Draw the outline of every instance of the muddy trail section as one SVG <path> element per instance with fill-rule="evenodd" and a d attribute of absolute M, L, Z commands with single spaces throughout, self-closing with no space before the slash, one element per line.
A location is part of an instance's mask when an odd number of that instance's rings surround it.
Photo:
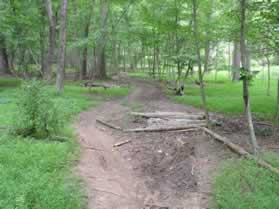
<path fill-rule="evenodd" d="M 130 116 L 128 112 L 135 111 L 149 112 L 158 111 L 197 113 L 201 110 L 176 104 L 165 96 L 165 94 L 158 84 L 147 81 L 133 79 L 132 83 L 135 87 L 128 97 L 108 102 L 93 110 L 81 114 L 78 126 L 78 133 L 80 137 L 81 151 L 81 158 L 77 168 L 79 174 L 82 178 L 87 196 L 87 209 L 199 209 L 208 208 L 212 198 L 212 180 L 220 161 L 231 157 L 233 155 L 221 145 L 200 132 L 190 132 L 186 133 L 176 132 L 148 133 L 124 133 L 120 131 L 114 130 L 96 123 L 96 119 L 107 121 L 125 129 L 129 128 L 144 127 L 144 121 Z M 117 148 L 112 147 L 117 143 L 130 139 L 131 142 Z"/>

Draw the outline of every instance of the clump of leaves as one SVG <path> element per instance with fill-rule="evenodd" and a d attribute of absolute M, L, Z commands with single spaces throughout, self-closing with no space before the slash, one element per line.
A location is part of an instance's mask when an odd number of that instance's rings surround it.
<path fill-rule="evenodd" d="M 240 67 L 240 80 L 244 81 L 245 79 L 248 83 L 248 85 L 251 85 L 255 76 L 254 77 L 253 73 L 246 69 L 242 67 L 241 69 Z"/>
<path fill-rule="evenodd" d="M 65 122 L 65 115 L 60 107 L 51 100 L 51 95 L 49 91 L 46 86 L 41 81 L 34 80 L 24 82 L 21 89 L 19 93 L 19 99 L 17 103 L 17 114 L 15 118 L 14 127 L 13 133 L 24 136 L 41 137 L 48 137 L 53 134 L 55 134 L 64 126 Z"/>

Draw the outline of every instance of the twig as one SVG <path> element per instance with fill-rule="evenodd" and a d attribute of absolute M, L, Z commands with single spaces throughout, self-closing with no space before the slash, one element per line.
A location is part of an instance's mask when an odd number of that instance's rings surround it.
<path fill-rule="evenodd" d="M 85 147 L 85 149 L 87 149 L 91 150 L 104 152 L 104 150 L 92 147 Z"/>
<path fill-rule="evenodd" d="M 114 144 L 113 147 L 118 147 L 122 146 L 131 142 L 131 140 L 128 140 L 124 141 Z"/>
<path fill-rule="evenodd" d="M 122 130 L 122 128 L 120 127 L 109 123 L 101 120 L 99 119 L 97 119 L 96 122 L 108 127 L 116 130 Z"/>
<path fill-rule="evenodd" d="M 128 198 L 122 195 L 118 194 L 108 191 L 98 189 L 94 188 L 92 189 L 98 192 L 106 193 L 117 196 L 123 198 Z"/>

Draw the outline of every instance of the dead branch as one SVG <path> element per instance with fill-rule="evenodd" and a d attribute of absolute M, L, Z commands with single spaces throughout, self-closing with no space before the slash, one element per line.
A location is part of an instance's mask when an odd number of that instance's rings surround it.
<path fill-rule="evenodd" d="M 131 142 L 131 140 L 128 140 L 124 141 L 114 144 L 113 147 L 118 147 L 122 146 Z"/>
<path fill-rule="evenodd" d="M 278 175 L 279 175 L 279 169 L 274 167 L 265 161 L 258 158 L 252 155 L 244 149 L 241 147 L 231 142 L 230 141 L 230 140 L 225 137 L 223 137 L 216 133 L 206 128 L 202 127 L 201 129 L 207 134 L 209 135 L 219 142 L 223 143 L 224 144 L 233 151 L 241 156 L 242 156 L 248 159 L 254 160 L 259 165 L 264 168 L 265 168 Z"/>
<path fill-rule="evenodd" d="M 175 133 L 179 133 L 192 132 L 198 131 L 201 129 L 197 128 L 191 128 L 193 129 L 189 129 L 177 130 L 171 131 L 169 132 Z"/>
<path fill-rule="evenodd" d="M 122 130 L 122 128 L 120 127 L 109 123 L 101 120 L 99 119 L 97 119 L 96 122 L 108 127 L 112 129 L 118 130 Z"/>
<path fill-rule="evenodd" d="M 161 112 L 149 113 L 131 112 L 130 114 L 134 116 L 137 116 L 147 118 L 177 118 L 188 119 L 199 120 L 203 120 L 205 118 L 203 114 L 190 114 L 179 112 Z"/>
<path fill-rule="evenodd" d="M 206 126 L 206 124 L 201 124 L 198 126 L 190 125 L 186 126 L 174 127 L 167 127 L 149 128 L 151 127 L 147 128 L 143 128 L 131 129 L 124 130 L 124 132 L 165 132 L 174 131 L 190 129 L 197 128 L 202 125 Z"/>

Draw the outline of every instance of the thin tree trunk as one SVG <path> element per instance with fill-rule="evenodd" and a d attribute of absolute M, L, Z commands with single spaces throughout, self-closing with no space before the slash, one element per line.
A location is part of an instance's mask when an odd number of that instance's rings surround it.
<path fill-rule="evenodd" d="M 231 44 L 229 41 L 228 46 L 228 78 L 231 79 Z"/>
<path fill-rule="evenodd" d="M 268 82 L 267 80 L 268 84 L 267 89 L 267 95 L 270 96 L 270 92 L 271 82 L 270 84 L 271 78 L 270 64 L 270 60 L 268 56 L 266 56 L 267 62 L 268 76 L 267 74 L 268 78 Z"/>
<path fill-rule="evenodd" d="M 8 55 L 7 50 L 5 45 L 5 41 L 0 39 L 0 72 L 8 74 L 11 74 L 9 64 Z"/>
<path fill-rule="evenodd" d="M 49 43 L 47 59 L 45 65 L 45 72 L 44 77 L 47 81 L 49 83 L 51 82 L 52 76 L 52 64 L 54 56 L 55 41 L 56 23 L 52 8 L 52 4 L 51 0 L 45 0 L 46 8 L 48 17 L 49 25 Z"/>
<path fill-rule="evenodd" d="M 45 11 L 44 7 L 40 7 L 40 11 L 41 15 L 40 20 L 41 18 L 40 35 L 40 57 L 41 71 L 42 75 L 44 75 L 46 66 L 45 67 L 46 63 L 45 58 L 46 58 L 45 49 L 45 36 L 46 38 L 45 33 L 45 18 L 44 18 L 46 14 Z"/>
<path fill-rule="evenodd" d="M 82 80 L 86 79 L 87 75 L 88 58 L 88 44 L 86 44 L 83 49 L 82 56 L 82 62 L 80 76 L 80 80 Z M 88 21 L 85 26 L 84 34 L 84 38 L 87 39 L 88 39 L 89 35 L 90 25 L 90 18 L 92 17 L 89 17 Z"/>
<path fill-rule="evenodd" d="M 66 38 L 67 32 L 66 34 L 67 20 L 68 2 L 68 0 L 62 0 L 61 11 L 60 27 L 60 31 L 59 44 L 60 44 L 59 49 L 59 53 L 58 57 L 59 65 L 57 71 L 56 87 L 59 92 L 63 92 L 64 90 L 64 85 L 65 67 L 65 60 L 66 42 Z"/>
<path fill-rule="evenodd" d="M 251 111 L 249 93 L 249 82 L 250 81 L 245 78 L 243 80 L 243 96 L 245 107 L 246 114 L 248 125 L 250 136 L 250 140 L 253 147 L 253 151 L 255 155 L 258 153 L 258 147 L 257 140 L 255 134 Z M 246 62 L 246 45 L 245 41 L 246 19 L 246 0 L 241 0 L 241 27 L 240 40 L 241 60 L 242 68 L 246 72 L 247 76 L 250 72 Z"/>
<path fill-rule="evenodd" d="M 207 41 L 205 51 L 205 56 L 204 71 L 205 73 L 209 71 L 209 64 L 210 50 L 210 43 L 211 42 Z"/>
<path fill-rule="evenodd" d="M 279 78 L 277 81 L 277 103 L 276 107 L 277 105 L 276 116 L 278 120 L 279 112 Z"/>
<path fill-rule="evenodd" d="M 206 119 L 206 122 L 208 126 L 209 124 L 209 114 L 207 108 L 206 102 L 206 98 L 204 86 L 203 81 L 202 68 L 201 57 L 199 44 L 198 35 L 198 31 L 197 14 L 197 0 L 193 0 L 193 19 L 194 25 L 193 23 L 194 29 L 194 34 L 196 51 L 197 55 L 198 67 L 198 71 L 200 86 L 200 90 L 203 107 Z"/>
<path fill-rule="evenodd" d="M 232 75 L 233 81 L 239 81 L 240 77 L 240 60 L 241 62 L 240 58 L 241 56 L 239 47 L 239 43 L 238 41 L 234 41 L 233 59 L 232 68 L 232 73 L 233 73 Z"/>

